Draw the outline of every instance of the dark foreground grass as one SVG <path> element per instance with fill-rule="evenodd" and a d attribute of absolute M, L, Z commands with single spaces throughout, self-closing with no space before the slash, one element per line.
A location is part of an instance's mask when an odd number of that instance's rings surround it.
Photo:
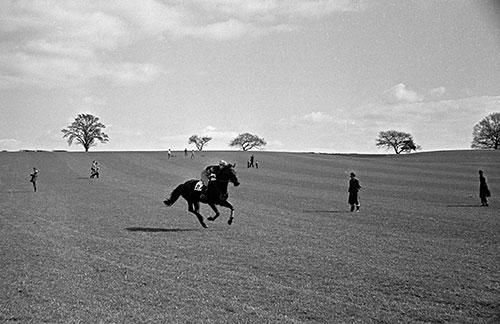
<path fill-rule="evenodd" d="M 208 152 L 192 161 L 179 153 L 168 161 L 165 153 L 0 153 L 0 323 L 500 323 L 500 199 L 500 152 L 464 151 L 423 153 L 403 156 L 328 155 L 277 153 L 269 152 L 256 154 L 261 169 L 245 169 L 247 154 L 240 152 Z M 230 200 L 236 207 L 234 225 L 227 225 L 228 210 L 206 230 L 187 212 L 184 200 L 167 209 L 161 202 L 177 184 L 198 176 L 202 167 L 221 158 L 237 163 L 241 187 L 230 187 Z M 346 202 L 348 174 L 354 170 L 362 181 L 362 212 L 349 214 Z M 490 208 L 479 208 L 477 169 L 484 169 L 493 195 Z M 31 192 L 29 174 L 33 165 L 40 169 L 39 192 Z M 96 159 L 101 163 L 102 179 L 87 179 L 91 161 Z M 201 209 L 207 217 L 212 212 L 205 206 Z"/>

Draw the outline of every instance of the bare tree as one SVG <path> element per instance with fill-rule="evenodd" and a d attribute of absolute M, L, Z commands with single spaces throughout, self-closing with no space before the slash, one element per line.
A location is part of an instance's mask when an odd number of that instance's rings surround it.
<path fill-rule="evenodd" d="M 260 149 L 267 144 L 264 139 L 259 137 L 259 136 L 247 133 L 244 133 L 239 135 L 229 143 L 229 146 L 236 146 L 241 147 L 242 151 L 247 151 L 253 148 L 257 148 Z"/>
<path fill-rule="evenodd" d="M 384 147 L 388 149 L 393 148 L 396 154 L 400 154 L 402 152 L 410 153 L 411 151 L 415 151 L 421 149 L 420 145 L 416 145 L 411 134 L 403 132 L 392 130 L 387 131 L 380 131 L 377 139 L 376 140 L 376 146 L 380 147 Z"/>
<path fill-rule="evenodd" d="M 213 138 L 207 136 L 201 137 L 200 137 L 197 135 L 193 135 L 189 138 L 188 143 L 189 144 L 190 144 L 194 143 L 199 151 L 202 151 L 203 147 Z"/>
<path fill-rule="evenodd" d="M 73 123 L 66 128 L 61 130 L 63 134 L 63 138 L 68 138 L 68 145 L 71 145 L 75 140 L 77 145 L 78 144 L 83 146 L 86 153 L 92 147 L 97 145 L 96 141 L 100 141 L 101 143 L 105 143 L 109 141 L 109 136 L 102 131 L 106 126 L 100 122 L 99 123 L 99 118 L 90 114 L 79 114 Z"/>
<path fill-rule="evenodd" d="M 500 113 L 493 113 L 482 119 L 479 123 L 474 126 L 473 131 L 473 139 L 471 143 L 471 148 L 484 149 L 500 149 Z"/>

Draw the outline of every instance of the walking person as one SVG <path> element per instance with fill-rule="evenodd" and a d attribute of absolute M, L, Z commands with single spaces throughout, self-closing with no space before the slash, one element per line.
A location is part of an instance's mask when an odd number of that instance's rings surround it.
<path fill-rule="evenodd" d="M 194 150 L 191 150 L 191 155 L 190 159 L 195 159 L 195 154 Z"/>
<path fill-rule="evenodd" d="M 37 191 L 37 187 L 36 184 L 38 177 L 39 172 L 38 171 L 36 167 L 33 167 L 33 171 L 30 175 L 30 182 L 32 183 L 34 191 L 35 192 Z"/>
<path fill-rule="evenodd" d="M 480 182 L 479 191 L 479 196 L 481 200 L 481 206 L 489 206 L 487 197 L 490 197 L 491 195 L 490 191 L 486 182 L 486 179 L 482 170 L 479 170 L 479 178 Z"/>
<path fill-rule="evenodd" d="M 91 179 L 95 177 L 99 178 L 99 169 L 98 162 L 93 160 L 91 168 L 91 173 L 90 177 Z"/>
<path fill-rule="evenodd" d="M 167 153 L 168 155 L 168 159 L 170 159 L 172 154 L 170 149 L 169 148 Z"/>
<path fill-rule="evenodd" d="M 353 211 L 359 212 L 360 208 L 359 196 L 358 193 L 361 188 L 359 181 L 356 177 L 355 173 L 351 172 L 350 175 L 349 186 L 348 190 L 349 194 L 348 201 L 351 207 L 350 212 L 355 212 Z"/>

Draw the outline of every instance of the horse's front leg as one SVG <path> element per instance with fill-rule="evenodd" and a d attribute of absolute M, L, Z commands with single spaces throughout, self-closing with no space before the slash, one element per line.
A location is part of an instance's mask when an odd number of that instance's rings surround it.
<path fill-rule="evenodd" d="M 233 221 L 234 209 L 234 208 L 231 203 L 230 203 L 226 200 L 220 203 L 220 205 L 224 207 L 226 207 L 230 209 L 230 216 L 228 220 L 228 224 L 231 225 Z"/>
<path fill-rule="evenodd" d="M 207 228 L 207 226 L 204 221 L 203 217 L 199 212 L 199 207 L 200 207 L 199 203 L 188 202 L 188 209 L 191 213 L 195 214 L 202 227 Z"/>
<path fill-rule="evenodd" d="M 217 208 L 215 204 L 213 203 L 208 203 L 208 204 L 212 209 L 215 213 L 216 214 L 212 217 L 208 217 L 207 220 L 211 221 L 215 221 L 220 215 L 220 213 Z"/>

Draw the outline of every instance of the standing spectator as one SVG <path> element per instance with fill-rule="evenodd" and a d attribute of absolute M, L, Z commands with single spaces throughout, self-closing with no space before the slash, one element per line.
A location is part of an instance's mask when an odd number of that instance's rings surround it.
<path fill-rule="evenodd" d="M 187 157 L 188 155 L 188 151 L 186 147 L 184 151 L 184 156 Z"/>
<path fill-rule="evenodd" d="M 254 157 L 253 153 L 250 157 L 249 166 L 250 167 L 254 167 Z"/>
<path fill-rule="evenodd" d="M 99 169 L 98 162 L 93 160 L 91 168 L 91 173 L 90 177 L 91 179 L 95 177 L 99 178 Z"/>
<path fill-rule="evenodd" d="M 189 158 L 194 159 L 195 157 L 195 155 L 194 150 L 191 150 L 191 157 Z"/>
<path fill-rule="evenodd" d="M 483 172 L 482 170 L 479 170 L 479 177 L 480 183 L 479 192 L 479 196 L 481 200 L 481 206 L 489 206 L 487 197 L 489 197 L 491 196 L 490 191 L 486 182 L 486 178 L 484 177 Z"/>
<path fill-rule="evenodd" d="M 351 206 L 350 212 L 354 212 L 356 209 L 356 212 L 359 212 L 360 208 L 358 193 L 361 188 L 359 181 L 356 177 L 355 173 L 351 172 L 350 175 L 349 186 L 348 191 L 349 193 L 348 202 Z"/>
<path fill-rule="evenodd" d="M 95 172 L 95 167 L 96 161 L 94 161 L 96 160 L 92 161 L 92 163 L 90 171 L 91 171 L 90 174 L 90 178 L 93 178 L 93 176 Z"/>
<path fill-rule="evenodd" d="M 171 153 L 172 154 L 170 149 L 168 149 L 167 156 L 168 154 L 168 159 L 172 158 L 171 157 Z"/>
<path fill-rule="evenodd" d="M 36 167 L 33 167 L 33 171 L 30 175 L 30 182 L 31 182 L 33 186 L 34 192 L 38 191 L 37 190 L 36 184 L 39 172 L 38 171 Z"/>

